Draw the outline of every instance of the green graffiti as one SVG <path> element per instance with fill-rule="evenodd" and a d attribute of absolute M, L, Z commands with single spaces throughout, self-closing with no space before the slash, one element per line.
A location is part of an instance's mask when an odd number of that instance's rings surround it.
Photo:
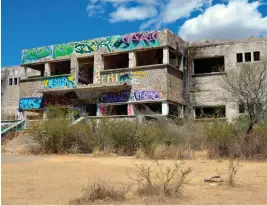
<path fill-rule="evenodd" d="M 25 63 L 39 61 L 43 59 L 44 58 L 46 59 L 51 58 L 52 52 L 52 51 L 51 47 L 39 47 L 41 48 L 36 48 L 28 50 L 22 52 L 22 63 Z"/>
<path fill-rule="evenodd" d="M 53 58 L 55 58 L 63 56 L 67 56 L 72 54 L 74 50 L 74 43 L 65 43 L 67 44 L 63 44 L 55 45 L 54 47 L 53 54 Z"/>

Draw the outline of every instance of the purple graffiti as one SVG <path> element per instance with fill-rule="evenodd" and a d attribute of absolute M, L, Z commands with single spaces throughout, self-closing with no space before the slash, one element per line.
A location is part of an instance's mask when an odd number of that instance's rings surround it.
<path fill-rule="evenodd" d="M 144 91 L 138 90 L 140 91 L 135 91 L 134 94 L 135 98 L 137 101 L 148 100 L 158 100 L 160 99 L 160 95 L 159 91 L 154 90 L 150 91 Z"/>
<path fill-rule="evenodd" d="M 126 35 L 125 34 L 122 38 L 122 41 L 125 43 L 129 43 L 133 41 L 147 41 L 145 42 L 157 41 L 158 32 L 156 31 L 152 31 L 154 32 L 145 32 L 137 33 L 133 33 Z"/>
<path fill-rule="evenodd" d="M 130 96 L 130 91 L 121 91 L 123 92 L 111 93 L 105 93 L 100 96 L 100 100 L 102 103 L 106 103 L 123 102 L 127 102 L 129 100 Z"/>

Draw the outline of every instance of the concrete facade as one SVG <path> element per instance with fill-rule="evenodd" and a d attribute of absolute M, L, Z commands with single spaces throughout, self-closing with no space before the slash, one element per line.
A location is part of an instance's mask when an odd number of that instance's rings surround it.
<path fill-rule="evenodd" d="M 20 67 L 20 84 L 8 87 L 2 87 L 2 108 L 8 109 L 11 104 L 12 112 L 19 106 L 27 119 L 41 118 L 45 108 L 49 105 L 59 105 L 63 107 L 72 107 L 79 110 L 81 116 L 101 117 L 106 116 L 131 116 L 147 114 L 153 114 L 183 118 L 186 107 L 191 109 L 191 116 L 198 119 L 198 112 L 204 108 L 223 107 L 225 111 L 221 118 L 231 120 L 238 115 L 238 104 L 226 97 L 230 97 L 220 86 L 221 79 L 232 69 L 243 63 L 237 63 L 237 53 L 242 53 L 244 59 L 246 53 L 251 52 L 251 61 L 253 61 L 254 52 L 259 52 L 260 57 L 267 57 L 267 39 L 250 39 L 238 41 L 231 41 L 209 42 L 194 44 L 186 42 L 167 29 L 162 31 L 140 32 L 118 36 L 107 37 L 25 50 L 22 51 L 22 63 Z M 213 71 L 215 65 L 219 67 L 220 71 Z M 39 74 L 32 77 L 31 70 Z M 13 77 L 9 73 L 8 78 Z"/>

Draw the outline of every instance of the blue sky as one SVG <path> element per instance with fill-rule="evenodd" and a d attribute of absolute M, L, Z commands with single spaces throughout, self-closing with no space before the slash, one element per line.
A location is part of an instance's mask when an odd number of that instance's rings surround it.
<path fill-rule="evenodd" d="M 121 34 L 146 30 L 162 29 L 167 28 L 178 34 L 187 41 L 197 41 L 207 39 L 215 39 L 246 38 L 252 36 L 267 36 L 267 4 L 266 0 L 197 0 L 2 0 L 2 36 L 1 59 L 2 67 L 20 64 L 21 56 L 21 50 L 35 47 L 82 40 L 90 38 Z"/>

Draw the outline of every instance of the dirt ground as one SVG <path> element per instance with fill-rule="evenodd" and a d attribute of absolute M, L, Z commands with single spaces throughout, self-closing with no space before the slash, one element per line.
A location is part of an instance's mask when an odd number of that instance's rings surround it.
<path fill-rule="evenodd" d="M 121 181 L 125 183 L 132 183 L 128 177 L 127 172 L 132 176 L 136 175 L 136 170 L 132 162 L 140 163 L 141 161 L 134 158 L 118 157 L 98 157 L 69 155 L 61 156 L 42 156 L 39 158 L 34 158 L 30 156 L 24 156 L 20 155 L 17 157 L 13 155 L 2 154 L 2 204 L 68 204 L 69 200 L 80 196 L 83 185 L 91 178 L 104 178 L 113 181 Z M 206 160 L 186 160 L 185 166 L 192 167 L 193 171 L 189 177 L 190 182 L 183 186 L 181 197 L 176 199 L 169 199 L 159 203 L 158 200 L 137 198 L 132 198 L 120 204 L 267 204 L 267 162 L 240 162 L 243 166 L 238 173 L 237 186 L 233 188 L 225 186 L 213 186 L 208 183 L 203 182 L 204 179 L 216 175 L 215 170 L 219 169 L 223 175 L 227 174 L 228 161 Z M 172 164 L 171 160 L 163 160 L 164 164 Z M 149 160 L 141 160 L 144 162 L 152 162 Z"/>

